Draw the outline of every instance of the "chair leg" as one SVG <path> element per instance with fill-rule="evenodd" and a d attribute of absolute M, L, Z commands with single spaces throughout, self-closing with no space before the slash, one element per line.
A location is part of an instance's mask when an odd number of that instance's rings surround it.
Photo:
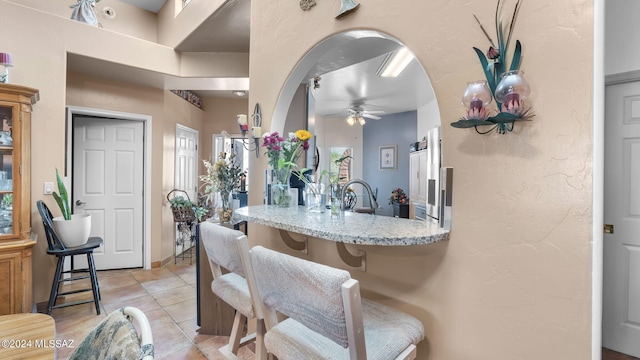
<path fill-rule="evenodd" d="M 235 355 L 237 355 L 240 344 L 243 329 L 246 322 L 246 317 L 238 311 L 236 311 L 229 342 L 229 350 Z"/>
<path fill-rule="evenodd" d="M 58 295 L 60 278 L 63 270 L 64 256 L 58 257 L 56 269 L 49 297 L 47 310 L 47 314 L 51 314 L 52 309 L 55 304 Z"/>
<path fill-rule="evenodd" d="M 268 356 L 266 349 L 264 345 L 264 336 L 266 332 L 266 328 L 263 320 L 257 318 L 256 331 L 256 337 L 255 342 L 256 346 L 255 351 L 255 358 L 259 360 L 267 360 Z"/>
<path fill-rule="evenodd" d="M 95 267 L 94 261 L 92 253 L 87 253 L 87 257 L 88 263 L 93 294 L 96 311 L 98 316 L 100 314 L 100 298 L 99 287 Z"/>

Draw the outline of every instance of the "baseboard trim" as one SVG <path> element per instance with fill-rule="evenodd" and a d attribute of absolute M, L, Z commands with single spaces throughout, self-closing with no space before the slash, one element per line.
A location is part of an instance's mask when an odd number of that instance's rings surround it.
<path fill-rule="evenodd" d="M 47 313 L 48 303 L 48 301 L 44 301 L 46 302 L 40 302 L 35 304 L 35 306 L 36 312 L 41 313 Z"/>

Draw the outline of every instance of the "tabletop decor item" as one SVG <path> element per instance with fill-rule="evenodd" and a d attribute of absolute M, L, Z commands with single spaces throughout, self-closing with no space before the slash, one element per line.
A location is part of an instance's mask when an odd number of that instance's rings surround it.
<path fill-rule="evenodd" d="M 299 172 L 295 172 L 296 176 L 305 183 L 307 194 L 305 202 L 308 211 L 313 212 L 325 212 L 327 201 L 326 197 L 327 197 L 326 191 L 328 188 L 330 192 L 328 196 L 331 198 L 340 196 L 334 196 L 333 194 L 340 194 L 339 182 L 345 178 L 337 173 L 329 171 L 325 169 L 321 171 L 317 181 L 312 181 L 304 175 L 310 169 L 306 168 L 302 168 Z M 340 164 L 344 161 L 352 158 L 349 154 L 333 161 L 339 169 Z M 323 182 L 323 180 L 326 175 L 328 179 L 328 187 Z"/>
<path fill-rule="evenodd" d="M 228 153 L 223 151 L 219 155 L 217 161 L 213 164 L 207 160 L 203 160 L 204 165 L 207 170 L 207 174 L 199 176 L 204 186 L 204 194 L 211 195 L 217 192 L 220 196 L 221 202 L 220 207 L 217 209 L 221 224 L 231 222 L 232 210 L 230 203 L 230 196 L 232 191 L 239 188 L 241 181 L 246 175 L 240 168 L 236 162 L 236 153 Z"/>
<path fill-rule="evenodd" d="M 267 183 L 270 187 L 270 204 L 282 207 L 287 207 L 291 205 L 290 182 L 291 173 L 297 166 L 297 162 L 304 151 L 308 150 L 309 147 L 308 140 L 313 136 L 309 131 L 302 129 L 293 133 L 289 133 L 286 139 L 280 136 L 279 132 L 267 133 L 263 135 L 263 145 L 267 150 L 268 163 L 270 168 L 267 174 Z"/>
<path fill-rule="evenodd" d="M 480 49 L 473 47 L 482 65 L 486 80 L 473 81 L 468 83 L 462 98 L 462 103 L 467 109 L 467 115 L 450 125 L 457 128 L 467 128 L 474 127 L 479 134 L 486 134 L 495 129 L 500 135 L 512 130 L 516 121 L 529 120 L 534 116 L 531 109 L 525 106 L 524 101 L 530 93 L 530 87 L 524 76 L 523 72 L 519 70 L 521 62 L 522 48 L 520 41 L 516 40 L 510 65 L 508 62 L 507 55 L 522 0 L 516 0 L 509 23 L 504 23 L 503 18 L 506 13 L 505 4 L 508 0 L 498 0 L 495 15 L 495 25 L 497 45 L 489 35 L 478 18 L 474 15 L 475 20 L 490 43 L 489 49 L 485 54 Z M 493 111 L 486 108 L 491 102 L 495 99 L 498 110 L 496 115 L 490 115 Z M 492 126 L 488 131 L 479 131 L 477 126 Z"/>
<path fill-rule="evenodd" d="M 408 203 L 408 198 L 406 194 L 402 188 L 397 188 L 393 190 L 392 190 L 391 194 L 389 198 L 389 205 L 391 205 L 397 203 L 402 203 L 400 204 Z"/>

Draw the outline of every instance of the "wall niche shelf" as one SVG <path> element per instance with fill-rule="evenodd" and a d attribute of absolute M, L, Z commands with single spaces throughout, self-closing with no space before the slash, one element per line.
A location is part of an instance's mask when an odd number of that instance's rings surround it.
<path fill-rule="evenodd" d="M 173 93 L 184 99 L 186 101 L 200 109 L 202 109 L 202 99 L 195 93 L 191 91 L 187 90 L 169 90 Z"/>

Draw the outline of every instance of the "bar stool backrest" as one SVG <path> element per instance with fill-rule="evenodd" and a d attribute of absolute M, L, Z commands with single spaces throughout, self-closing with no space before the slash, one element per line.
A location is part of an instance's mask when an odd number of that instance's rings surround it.
<path fill-rule="evenodd" d="M 214 241 L 203 241 L 203 245 L 209 259 L 213 264 L 212 266 L 221 266 L 228 270 L 241 276 L 245 277 L 240 251 L 238 243 L 238 238 L 245 236 L 243 232 L 227 228 L 217 224 L 206 222 L 200 224 L 201 237 L 215 239 Z M 215 270 L 212 267 L 212 273 L 213 271 L 216 278 Z"/>
<path fill-rule="evenodd" d="M 349 346 L 348 330 L 347 329 L 349 320 L 345 311 L 345 304 L 343 300 L 343 284 L 354 283 L 359 302 L 359 288 L 356 281 L 351 278 L 349 272 L 284 254 L 259 246 L 254 246 L 250 251 L 250 257 L 260 300 L 263 305 L 263 310 L 267 331 L 277 324 L 275 312 L 279 312 L 299 322 L 314 331 L 330 339 L 345 348 Z M 362 318 L 356 326 L 362 328 Z"/>
<path fill-rule="evenodd" d="M 53 217 L 51 212 L 45 203 L 41 200 L 37 202 L 37 207 L 42 219 L 44 227 L 48 245 L 48 249 L 51 251 L 62 250 L 66 249 L 54 229 L 53 224 Z"/>

